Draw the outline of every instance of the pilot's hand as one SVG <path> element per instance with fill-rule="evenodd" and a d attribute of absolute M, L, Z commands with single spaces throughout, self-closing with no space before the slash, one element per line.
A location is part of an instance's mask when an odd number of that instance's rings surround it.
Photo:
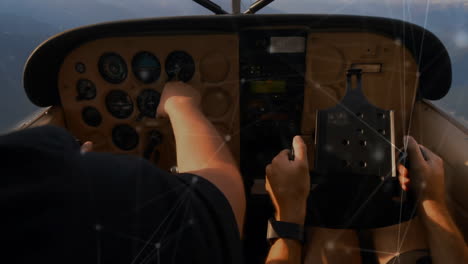
<path fill-rule="evenodd" d="M 199 107 L 201 99 L 200 93 L 195 89 L 191 86 L 185 83 L 178 81 L 175 81 L 166 83 L 162 92 L 159 105 L 157 109 L 157 116 L 162 117 L 168 117 L 168 109 L 171 107 L 177 107 L 178 104 L 191 105 L 195 107 Z"/>
<path fill-rule="evenodd" d="M 91 141 L 87 141 L 83 143 L 80 148 L 80 152 L 83 154 L 88 153 L 86 152 L 91 152 L 93 149 L 93 143 Z"/>
<path fill-rule="evenodd" d="M 421 202 L 428 200 L 432 200 L 443 204 L 445 200 L 445 184 L 443 163 L 442 159 L 427 148 L 417 143 L 412 137 L 409 136 L 404 139 L 408 141 L 408 153 L 411 165 L 410 164 L 409 172 L 403 165 L 399 165 L 398 169 L 400 174 L 399 178 L 402 189 L 406 191 L 409 190 L 414 191 Z M 421 153 L 421 148 L 424 153 Z"/>
<path fill-rule="evenodd" d="M 307 199 L 310 189 L 310 180 L 307 153 L 307 148 L 303 140 L 300 136 L 295 136 L 293 140 L 293 144 L 295 159 L 291 161 L 288 156 L 290 150 L 283 150 L 273 159 L 272 163 L 266 166 L 266 189 L 270 196 L 276 211 L 275 220 L 303 224 L 305 216 Z"/>

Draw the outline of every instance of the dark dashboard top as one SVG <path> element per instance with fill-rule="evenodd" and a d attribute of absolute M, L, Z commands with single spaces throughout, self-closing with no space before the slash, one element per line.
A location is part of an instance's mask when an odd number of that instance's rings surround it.
<path fill-rule="evenodd" d="M 30 100 L 38 106 L 60 105 L 60 100 L 57 83 L 59 69 L 66 55 L 73 49 L 86 42 L 105 37 L 147 35 L 235 33 L 250 29 L 267 30 L 284 27 L 302 28 L 312 32 L 332 32 L 336 31 L 371 32 L 381 34 L 400 40 L 402 44 L 406 46 L 418 61 L 420 75 L 419 90 L 419 97 L 431 100 L 437 100 L 445 96 L 450 89 L 452 77 L 451 62 L 447 51 L 443 44 L 434 34 L 419 26 L 403 21 L 385 18 L 341 15 L 220 15 L 216 16 L 198 16 L 161 18 L 134 20 L 113 22 L 87 26 L 64 32 L 53 37 L 41 44 L 32 54 L 26 64 L 23 77 L 25 90 Z"/>

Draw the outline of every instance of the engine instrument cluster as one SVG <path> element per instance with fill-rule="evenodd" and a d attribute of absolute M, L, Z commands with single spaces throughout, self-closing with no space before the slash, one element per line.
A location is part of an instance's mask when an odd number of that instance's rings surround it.
<path fill-rule="evenodd" d="M 90 140 L 94 142 L 96 150 L 138 155 L 148 159 L 167 169 L 175 165 L 175 144 L 170 122 L 155 115 L 164 85 L 167 81 L 178 80 L 189 83 L 197 89 L 203 97 L 202 109 L 221 133 L 227 135 L 234 134 L 239 128 L 239 118 L 235 111 L 239 96 L 238 79 L 239 65 L 237 52 L 238 48 L 238 37 L 234 35 L 199 36 L 195 39 L 191 36 L 152 36 L 132 38 L 116 38 L 100 39 L 81 46 L 69 54 L 63 63 L 59 77 L 60 94 L 68 128 L 79 140 Z M 228 142 L 234 150 L 239 148 L 239 136 L 232 136 Z"/>

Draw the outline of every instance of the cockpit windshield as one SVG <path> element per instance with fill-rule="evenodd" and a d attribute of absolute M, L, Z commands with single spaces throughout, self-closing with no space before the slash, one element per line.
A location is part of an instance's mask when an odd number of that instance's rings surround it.
<path fill-rule="evenodd" d="M 0 4 L 0 80 L 3 94 L 0 100 L 0 109 L 2 116 L 0 123 L 0 131 L 6 131 L 15 126 L 37 109 L 25 96 L 21 79 L 23 68 L 27 58 L 36 46 L 51 36 L 72 28 L 107 21 L 156 17 L 202 15 L 213 15 L 210 11 L 189 0 L 84 0 L 80 1 L 52 0 L 37 1 L 33 0 L 2 0 Z M 468 0 L 386 0 L 382 1 L 366 0 L 295 0 L 291 1 L 277 0 L 258 12 L 260 14 L 308 13 L 313 14 L 343 14 L 386 17 L 407 21 L 424 27 L 433 32 L 445 44 L 451 58 L 453 71 L 452 86 L 449 93 L 443 99 L 433 102 L 454 117 L 464 126 L 468 126 L 468 108 L 467 103 L 468 79 L 466 75 L 468 67 Z M 213 1 L 226 11 L 231 12 L 231 1 L 224 0 Z M 240 10 L 246 10 L 255 0 L 242 0 Z M 424 45 L 423 40 L 419 45 Z"/>

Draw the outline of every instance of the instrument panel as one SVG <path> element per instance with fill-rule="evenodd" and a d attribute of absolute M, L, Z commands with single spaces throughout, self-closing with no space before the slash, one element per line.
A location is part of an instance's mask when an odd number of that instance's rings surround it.
<path fill-rule="evenodd" d="M 151 160 L 163 168 L 168 169 L 175 165 L 175 144 L 170 122 L 156 117 L 156 112 L 164 84 L 170 80 L 179 80 L 189 83 L 200 91 L 202 98 L 202 109 L 223 135 L 232 135 L 227 142 L 233 150 L 239 150 L 239 135 L 235 135 L 239 128 L 239 120 L 236 108 L 239 94 L 238 81 L 238 37 L 234 35 L 215 35 L 201 36 L 167 36 L 129 37 L 100 39 L 83 45 L 69 54 L 62 65 L 59 78 L 60 95 L 64 110 L 67 128 L 80 140 L 90 140 L 94 142 L 97 151 L 105 151 L 138 155 Z"/>
<path fill-rule="evenodd" d="M 394 110 L 395 120 L 395 137 L 398 147 L 408 126 L 418 84 L 418 67 L 413 56 L 398 40 L 374 33 L 358 32 L 311 32 L 302 28 L 279 28 L 257 29 L 253 28 L 239 33 L 217 34 L 168 35 L 115 37 L 104 38 L 88 42 L 76 48 L 67 55 L 60 69 L 58 81 L 59 93 L 65 116 L 66 127 L 81 141 L 90 140 L 94 142 L 96 150 L 137 155 L 149 159 L 165 170 L 176 165 L 174 138 L 169 121 L 156 117 L 155 113 L 164 84 L 168 81 L 177 79 L 188 83 L 200 91 L 203 111 L 225 139 L 247 178 L 262 178 L 264 165 L 280 150 L 289 146 L 289 138 L 296 134 L 302 134 L 309 147 L 310 168 L 314 166 L 314 142 L 317 111 L 335 106 L 344 97 L 346 84 L 346 71 L 355 68 L 363 69 L 363 93 L 372 104 L 383 109 Z"/>

